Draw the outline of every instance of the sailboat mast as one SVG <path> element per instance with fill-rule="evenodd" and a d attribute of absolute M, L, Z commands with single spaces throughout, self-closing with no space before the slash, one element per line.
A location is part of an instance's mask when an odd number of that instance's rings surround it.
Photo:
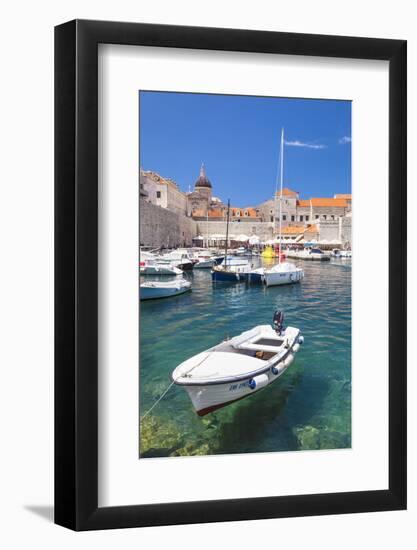
<path fill-rule="evenodd" d="M 280 155 L 280 192 L 279 215 L 279 263 L 281 263 L 282 241 L 282 203 L 283 181 L 283 163 L 284 141 L 284 128 L 282 128 L 281 136 Z"/>
<path fill-rule="evenodd" d="M 227 266 L 227 260 L 228 240 L 229 223 L 230 209 L 230 199 L 228 199 L 227 219 L 226 232 L 225 251 L 225 256 L 224 263 L 225 269 Z"/>

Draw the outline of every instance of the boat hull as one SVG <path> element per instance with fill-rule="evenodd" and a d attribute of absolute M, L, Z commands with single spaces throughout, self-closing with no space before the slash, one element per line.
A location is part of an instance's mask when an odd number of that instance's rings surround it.
<path fill-rule="evenodd" d="M 276 381 L 286 370 L 294 360 L 294 354 L 290 353 L 286 359 L 276 366 L 276 370 L 277 374 L 274 374 L 271 369 L 267 372 L 253 378 L 249 377 L 243 380 L 219 384 L 196 386 L 184 386 L 196 412 L 200 416 L 204 416 L 207 414 L 250 396 Z M 256 379 L 260 382 L 256 385 Z"/>
<path fill-rule="evenodd" d="M 159 299 L 163 298 L 167 298 L 175 296 L 180 295 L 191 290 L 191 286 L 187 287 L 173 288 L 159 288 L 141 287 L 140 292 L 140 301 L 146 300 Z"/>
<path fill-rule="evenodd" d="M 194 269 L 208 269 L 212 268 L 215 264 L 215 260 L 213 259 L 209 259 L 211 260 L 203 260 L 199 261 L 195 264 L 194 265 Z"/>
<path fill-rule="evenodd" d="M 259 272 L 253 271 L 254 272 L 250 272 L 248 276 L 248 282 L 250 283 L 259 284 L 263 284 L 265 280 L 265 277 L 263 272 Z"/>
<path fill-rule="evenodd" d="M 148 266 L 140 267 L 140 275 L 148 276 L 159 275 L 175 276 L 183 274 L 181 270 L 177 268 L 173 268 L 166 266 L 160 265 L 162 266 Z"/>
<path fill-rule="evenodd" d="M 264 277 L 266 286 L 275 286 L 288 284 L 292 284 L 300 282 L 303 277 L 303 270 L 296 270 L 289 272 L 270 272 L 266 271 Z"/>
<path fill-rule="evenodd" d="M 302 254 L 304 253 L 299 254 L 288 252 L 287 251 L 286 255 L 288 258 L 292 258 L 304 260 L 309 261 L 330 261 L 330 256 L 325 254 Z"/>
<path fill-rule="evenodd" d="M 242 282 L 246 282 L 248 279 L 248 273 L 241 272 L 237 272 L 217 270 L 213 270 L 211 273 L 213 282 L 227 282 L 231 283 Z"/>

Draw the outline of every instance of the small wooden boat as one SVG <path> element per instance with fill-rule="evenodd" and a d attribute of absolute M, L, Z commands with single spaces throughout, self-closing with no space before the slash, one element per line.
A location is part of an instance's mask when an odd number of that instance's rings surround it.
<path fill-rule="evenodd" d="M 175 280 L 177 281 L 161 282 L 154 281 L 142 283 L 140 286 L 140 299 L 143 300 L 166 298 L 179 295 L 191 290 L 191 282 L 181 279 Z"/>
<path fill-rule="evenodd" d="M 283 328 L 283 312 L 274 312 L 273 327 L 269 325 L 259 325 L 229 340 L 223 342 L 188 359 L 176 367 L 172 374 L 172 381 L 186 390 L 198 415 L 202 416 L 241 399 L 248 397 L 277 380 L 291 364 L 300 346 L 304 340 L 299 329 L 292 327 Z"/>

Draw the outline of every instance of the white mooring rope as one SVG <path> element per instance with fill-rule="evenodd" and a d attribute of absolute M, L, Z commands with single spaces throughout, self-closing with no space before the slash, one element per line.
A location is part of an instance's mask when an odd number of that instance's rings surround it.
<path fill-rule="evenodd" d="M 169 386 L 167 388 L 152 406 L 144 413 L 140 419 L 141 422 L 153 409 L 165 396 L 173 385 L 175 384 L 175 380 L 173 380 Z M 208 358 L 210 354 L 208 353 L 201 361 L 192 367 L 181 376 L 185 376 L 189 374 L 192 370 L 198 366 L 199 366 Z"/>
<path fill-rule="evenodd" d="M 170 385 L 168 387 L 163 393 L 157 400 L 142 416 L 140 420 L 141 422 L 153 409 L 163 398 L 168 392 L 170 389 L 175 383 L 175 381 L 172 381 Z"/>

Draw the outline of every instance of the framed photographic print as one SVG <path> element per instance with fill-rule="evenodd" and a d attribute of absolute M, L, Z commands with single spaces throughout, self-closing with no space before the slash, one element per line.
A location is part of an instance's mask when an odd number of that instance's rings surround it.
<path fill-rule="evenodd" d="M 404 509 L 406 505 L 406 41 L 92 21 L 71 21 L 55 28 L 56 287 L 55 522 L 79 530 L 254 519 Z"/>

